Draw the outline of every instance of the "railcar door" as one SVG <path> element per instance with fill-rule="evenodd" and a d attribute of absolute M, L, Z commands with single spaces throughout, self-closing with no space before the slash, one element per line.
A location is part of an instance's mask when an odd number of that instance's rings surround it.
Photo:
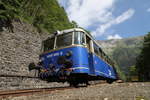
<path fill-rule="evenodd" d="M 88 58 L 89 66 L 90 74 L 94 75 L 95 73 L 95 69 L 93 64 L 94 64 L 93 60 L 93 56 L 92 52 L 93 48 L 93 43 L 91 39 L 87 36 L 86 37 L 86 43 L 88 50 Z"/>

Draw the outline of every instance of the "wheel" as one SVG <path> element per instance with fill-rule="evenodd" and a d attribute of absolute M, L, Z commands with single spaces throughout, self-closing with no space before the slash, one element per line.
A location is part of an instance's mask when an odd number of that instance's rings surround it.
<path fill-rule="evenodd" d="M 112 84 L 113 82 L 113 80 L 109 79 L 108 78 L 107 83 Z"/>
<path fill-rule="evenodd" d="M 88 85 L 90 85 L 88 81 L 85 82 L 87 88 Z"/>
<path fill-rule="evenodd" d="M 71 88 L 72 87 L 78 88 L 78 83 L 76 82 L 71 82 L 69 83 Z"/>

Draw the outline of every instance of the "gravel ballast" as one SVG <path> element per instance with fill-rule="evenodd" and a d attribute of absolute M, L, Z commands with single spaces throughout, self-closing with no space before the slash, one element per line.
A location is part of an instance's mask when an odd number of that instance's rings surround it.
<path fill-rule="evenodd" d="M 139 83 L 121 83 L 105 84 L 107 83 L 102 84 L 94 85 L 87 87 L 83 87 L 71 89 L 58 91 L 55 91 L 49 94 L 34 95 L 30 96 L 14 97 L 7 98 L 7 100 L 41 100 L 150 100 L 150 82 L 143 83 L 139 82 L 141 83 L 137 82 Z"/>

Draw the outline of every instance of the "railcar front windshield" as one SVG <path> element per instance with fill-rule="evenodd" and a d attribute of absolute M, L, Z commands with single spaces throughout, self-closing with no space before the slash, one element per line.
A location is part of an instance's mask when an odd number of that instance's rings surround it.
<path fill-rule="evenodd" d="M 74 44 L 79 44 L 84 45 L 85 43 L 85 37 L 83 32 L 74 32 Z"/>
<path fill-rule="evenodd" d="M 44 52 L 55 49 L 56 48 L 60 48 L 72 45 L 72 44 L 76 44 L 83 45 L 85 44 L 85 34 L 82 32 L 78 31 L 74 31 L 74 32 L 65 33 L 63 34 L 57 35 L 44 41 L 43 42 L 42 50 L 44 50 Z"/>
<path fill-rule="evenodd" d="M 41 49 L 44 49 L 44 52 L 50 50 L 52 50 L 54 48 L 54 44 L 55 38 L 54 37 L 49 39 L 48 39 L 44 41 L 43 42 L 43 46 L 45 46 Z"/>
<path fill-rule="evenodd" d="M 57 38 L 56 44 L 56 48 L 59 48 L 72 45 L 72 33 L 66 33 L 62 35 L 58 35 Z"/>

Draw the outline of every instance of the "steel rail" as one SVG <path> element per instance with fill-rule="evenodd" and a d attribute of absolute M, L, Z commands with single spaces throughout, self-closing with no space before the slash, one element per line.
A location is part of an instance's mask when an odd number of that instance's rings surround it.
<path fill-rule="evenodd" d="M 25 96 L 37 94 L 44 94 L 42 93 L 46 94 L 56 91 L 58 91 L 70 89 L 78 89 L 78 88 L 67 86 L 65 87 L 57 87 L 45 88 L 41 88 L 27 89 L 12 90 L 2 91 L 0 91 L 0 99 L 3 98 L 7 98 L 11 96 L 12 97 L 21 96 Z M 98 85 L 99 84 L 103 84 L 107 82 L 100 82 L 96 81 L 98 82 L 90 83 L 91 85 L 90 86 Z M 79 86 L 79 88 L 85 87 L 87 86 L 81 86 L 83 85 Z"/>
<path fill-rule="evenodd" d="M 40 88 L 36 89 L 38 88 L 34 89 L 29 89 L 15 90 L 1 91 L 0 92 L 0 98 L 6 98 L 11 96 L 12 97 L 20 96 L 24 96 L 36 94 L 41 93 L 39 94 L 44 93 L 50 93 L 57 90 L 62 90 L 71 89 L 74 87 L 56 87 L 52 88 Z"/>
<path fill-rule="evenodd" d="M 13 77 L 26 78 L 40 78 L 38 77 L 27 76 L 15 75 L 2 75 L 4 74 L 0 75 L 0 77 Z"/>

